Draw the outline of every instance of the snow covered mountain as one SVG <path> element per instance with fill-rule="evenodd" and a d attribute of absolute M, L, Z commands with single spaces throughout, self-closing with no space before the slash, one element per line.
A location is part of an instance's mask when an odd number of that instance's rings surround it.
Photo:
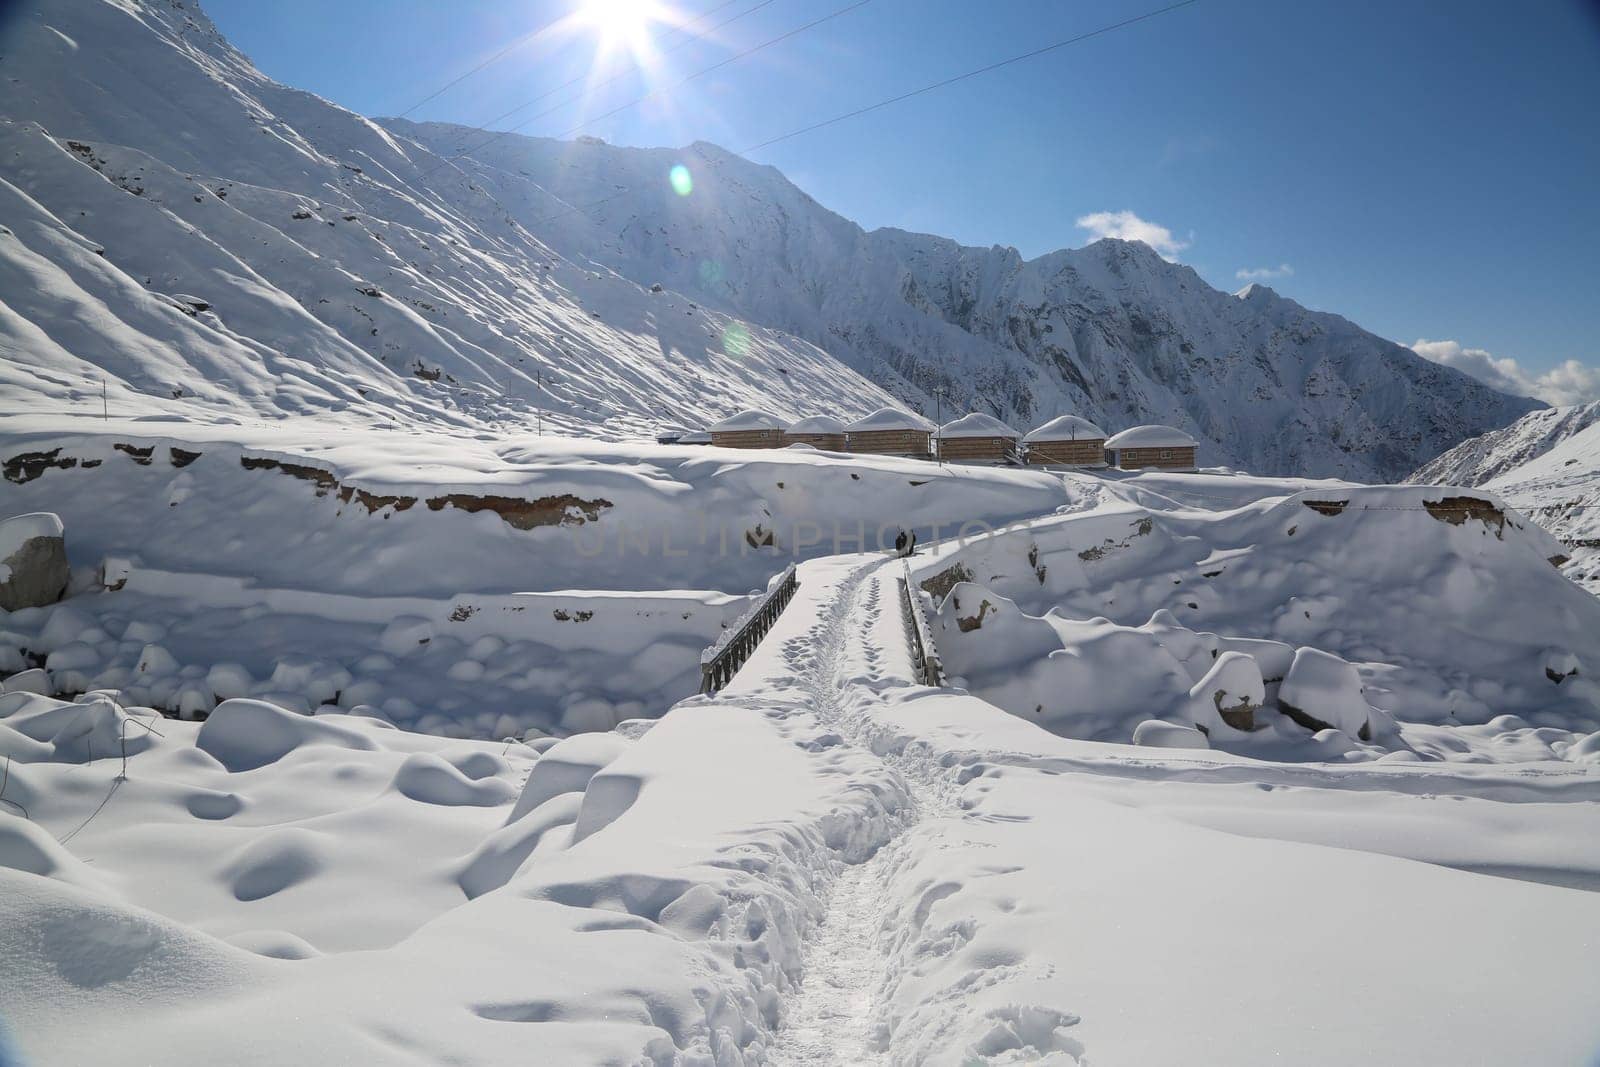
<path fill-rule="evenodd" d="M 812 340 L 923 412 L 946 411 L 985 410 L 1027 428 L 1063 412 L 1078 412 L 1111 427 L 1155 421 L 1181 425 L 1206 441 L 1206 459 L 1268 472 L 1385 480 L 1397 478 L 1460 438 L 1502 424 L 1540 404 L 1506 396 L 1328 313 L 1313 312 L 1259 284 L 1234 295 L 1211 288 L 1192 268 L 1166 261 L 1143 243 L 1110 240 L 1025 261 L 1014 248 L 967 248 L 947 239 L 886 229 L 869 232 L 821 206 L 777 172 L 701 142 L 682 150 L 619 148 L 590 137 L 571 143 L 515 136 L 493 138 L 460 127 L 390 120 L 387 128 L 427 144 L 495 193 L 515 215 L 529 180 L 572 203 L 572 210 L 526 222 L 568 255 L 588 257 L 642 283 L 658 280 L 739 314 Z M 682 197 L 666 177 L 680 163 L 691 172 L 693 192 Z"/>
<path fill-rule="evenodd" d="M 1464 486 L 1479 486 L 1500 478 L 1548 452 L 1568 439 L 1578 435 L 1600 422 L 1600 401 L 1588 404 L 1542 409 L 1531 412 L 1510 425 L 1466 440 L 1422 466 L 1405 480 L 1417 484 L 1446 484 Z"/>
<path fill-rule="evenodd" d="M 891 398 L 815 346 L 556 255 L 479 185 L 352 112 L 269 80 L 226 42 L 193 3 L 68 1 L 28 7 L 5 26 L 0 63 L 0 281 L 7 312 L 0 321 L 0 402 L 13 409 L 100 411 L 103 380 L 111 414 L 212 411 L 230 418 L 335 412 L 339 419 L 471 428 L 538 423 L 582 435 L 638 436 L 672 423 L 700 423 L 753 404 L 796 415 L 824 396 L 845 413 L 865 413 Z M 530 187 L 528 213 L 560 205 Z"/>
<path fill-rule="evenodd" d="M 1467 440 L 1416 471 L 1407 480 L 1414 483 L 1489 487 L 1563 541 L 1570 557 L 1563 569 L 1571 578 L 1600 593 L 1600 402 L 1531 412 L 1508 427 Z"/>
<path fill-rule="evenodd" d="M 13 17 L 0 44 L 0 277 L 7 312 L 0 320 L 0 399 L 8 406 L 71 411 L 117 410 L 242 418 L 330 412 L 349 420 L 475 429 L 536 422 L 570 433 L 635 438 L 667 424 L 700 424 L 745 406 L 854 415 L 898 397 L 926 412 L 986 409 L 1025 427 L 1071 410 L 1110 425 L 1173 421 L 1206 440 L 1206 460 L 1283 473 L 1391 480 L 1467 436 L 1503 425 L 1534 406 L 1260 287 L 1227 295 L 1142 245 L 1109 240 L 1025 262 L 1012 248 L 973 249 L 936 237 L 862 228 L 824 209 L 776 172 L 702 143 L 678 152 L 504 137 L 453 163 L 442 159 L 485 139 L 456 127 L 374 122 L 265 77 L 190 3 L 177 0 L 62 0 Z M 695 190 L 681 197 L 665 179 L 674 163 L 690 168 Z"/>

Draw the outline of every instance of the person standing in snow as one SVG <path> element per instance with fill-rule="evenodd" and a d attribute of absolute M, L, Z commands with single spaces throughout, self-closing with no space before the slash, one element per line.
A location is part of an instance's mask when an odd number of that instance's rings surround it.
<path fill-rule="evenodd" d="M 907 537 L 907 532 L 903 529 L 899 529 L 894 543 L 897 557 L 902 557 L 906 555 Z"/>

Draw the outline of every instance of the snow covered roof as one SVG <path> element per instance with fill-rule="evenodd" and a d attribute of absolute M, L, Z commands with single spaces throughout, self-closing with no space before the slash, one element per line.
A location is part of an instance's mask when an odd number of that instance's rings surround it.
<path fill-rule="evenodd" d="M 755 409 L 749 409 L 740 412 L 709 427 L 709 432 L 730 432 L 756 430 L 784 429 L 787 424 L 785 420 L 768 412 Z"/>
<path fill-rule="evenodd" d="M 845 427 L 842 420 L 826 415 L 814 415 L 799 420 L 789 426 L 787 432 L 791 434 L 837 434 L 845 432 Z"/>
<path fill-rule="evenodd" d="M 703 430 L 695 430 L 683 434 L 677 443 L 682 444 L 709 444 L 711 440 L 710 432 Z"/>
<path fill-rule="evenodd" d="M 900 409 L 882 408 L 845 427 L 848 432 L 911 430 L 932 431 L 936 429 L 932 422 L 914 413 Z"/>
<path fill-rule="evenodd" d="M 1037 427 L 1024 436 L 1024 441 L 1031 442 L 1104 439 L 1107 435 L 1100 427 L 1079 415 L 1067 414 L 1056 417 Z"/>
<path fill-rule="evenodd" d="M 1148 424 L 1125 429 L 1104 442 L 1107 449 L 1143 448 L 1181 448 L 1196 447 L 1196 441 L 1188 434 L 1178 429 L 1164 425 Z"/>
<path fill-rule="evenodd" d="M 1019 437 L 1020 433 L 996 417 L 984 413 L 974 412 L 941 426 L 936 435 L 942 439 L 950 439 L 984 437 L 1004 437 L 1014 439 Z"/>

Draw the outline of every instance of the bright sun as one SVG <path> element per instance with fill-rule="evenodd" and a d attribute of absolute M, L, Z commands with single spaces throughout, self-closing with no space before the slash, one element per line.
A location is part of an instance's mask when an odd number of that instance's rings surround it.
<path fill-rule="evenodd" d="M 582 0 L 580 19 L 598 29 L 603 49 L 608 50 L 623 45 L 636 53 L 648 46 L 649 33 L 652 24 L 665 19 L 666 11 L 657 0 Z"/>

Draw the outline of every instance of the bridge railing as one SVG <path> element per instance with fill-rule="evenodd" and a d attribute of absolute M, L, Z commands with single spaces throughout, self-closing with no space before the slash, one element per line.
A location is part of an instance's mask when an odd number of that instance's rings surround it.
<path fill-rule="evenodd" d="M 733 626 L 724 631 L 717 641 L 703 652 L 701 658 L 702 681 L 701 694 L 712 694 L 723 688 L 743 665 L 772 627 L 793 596 L 798 584 L 795 564 L 790 564 L 769 591 Z"/>
<path fill-rule="evenodd" d="M 928 686 L 939 687 L 943 685 L 943 671 L 942 664 L 925 611 L 907 561 L 904 565 L 904 576 L 898 579 L 901 590 L 902 607 L 914 669 L 920 682 Z"/>

